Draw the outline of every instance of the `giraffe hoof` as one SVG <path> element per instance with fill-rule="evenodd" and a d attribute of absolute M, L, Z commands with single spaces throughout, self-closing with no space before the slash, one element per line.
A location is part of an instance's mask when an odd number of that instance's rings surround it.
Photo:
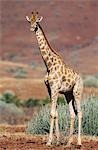
<path fill-rule="evenodd" d="M 76 148 L 79 149 L 80 149 L 82 145 L 81 144 L 77 144 Z"/>
<path fill-rule="evenodd" d="M 70 148 L 71 146 L 71 144 L 67 143 L 67 145 L 65 145 L 65 148 Z"/>
<path fill-rule="evenodd" d="M 48 146 L 52 146 L 52 142 L 49 141 L 45 144 Z"/>
<path fill-rule="evenodd" d="M 59 146 L 61 144 L 60 141 L 57 141 L 56 144 L 56 146 Z"/>

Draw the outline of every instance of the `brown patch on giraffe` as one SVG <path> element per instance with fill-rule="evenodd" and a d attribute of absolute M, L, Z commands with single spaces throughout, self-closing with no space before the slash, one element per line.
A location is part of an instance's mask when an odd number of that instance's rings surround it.
<path fill-rule="evenodd" d="M 70 84 L 66 82 L 66 87 L 70 86 L 68 85 Z"/>
<path fill-rule="evenodd" d="M 45 59 L 46 63 L 49 59 L 49 57 L 46 57 Z"/>
<path fill-rule="evenodd" d="M 56 57 L 54 60 L 57 61 Z"/>
<path fill-rule="evenodd" d="M 39 35 L 37 38 L 40 39 Z"/>
<path fill-rule="evenodd" d="M 53 70 L 52 66 L 50 69 L 50 72 L 54 71 Z"/>
<path fill-rule="evenodd" d="M 53 78 L 54 79 L 56 79 L 55 75 Z"/>
<path fill-rule="evenodd" d="M 61 72 L 63 75 L 63 66 L 61 66 Z"/>
<path fill-rule="evenodd" d="M 58 60 L 58 63 L 61 64 L 61 60 Z"/>
<path fill-rule="evenodd" d="M 51 87 L 53 85 L 53 81 L 51 81 L 49 83 Z"/>
<path fill-rule="evenodd" d="M 72 81 L 71 84 L 73 87 L 75 82 L 73 81 Z"/>
<path fill-rule="evenodd" d="M 46 48 L 43 46 L 41 46 L 41 50 L 44 50 Z"/>
<path fill-rule="evenodd" d="M 58 78 L 56 74 L 53 78 L 55 80 L 59 79 Z"/>
<path fill-rule="evenodd" d="M 55 70 L 58 70 L 59 66 L 60 65 L 56 65 L 55 68 Z"/>
<path fill-rule="evenodd" d="M 51 56 L 50 52 L 49 55 L 50 56 Z"/>
<path fill-rule="evenodd" d="M 53 65 L 54 65 L 55 67 L 56 63 L 55 61 Z"/>
<path fill-rule="evenodd" d="M 53 69 L 56 70 L 56 67 Z"/>
<path fill-rule="evenodd" d="M 69 82 L 72 80 L 68 79 L 66 80 Z"/>
<path fill-rule="evenodd" d="M 43 40 L 40 38 L 38 38 L 40 43 L 42 44 Z"/>
<path fill-rule="evenodd" d="M 65 81 L 66 81 L 66 77 L 64 76 L 62 76 L 62 80 Z"/>
<path fill-rule="evenodd" d="M 45 46 L 43 41 L 40 41 L 40 45 L 41 43 L 40 47 L 41 46 L 44 45 L 45 48 Z"/>
<path fill-rule="evenodd" d="M 52 64 L 49 60 L 48 65 L 49 69 L 52 65 Z"/>
<path fill-rule="evenodd" d="M 46 51 L 41 51 L 42 55 L 46 55 Z"/>
<path fill-rule="evenodd" d="M 77 94 L 79 97 L 80 93 L 80 92 L 78 92 Z"/>
<path fill-rule="evenodd" d="M 69 85 L 69 88 L 73 87 L 71 86 L 73 85 Z"/>
<path fill-rule="evenodd" d="M 41 40 L 44 41 L 43 37 Z"/>
<path fill-rule="evenodd" d="M 59 76 L 61 76 L 61 72 L 60 71 L 58 72 Z"/>
<path fill-rule="evenodd" d="M 59 78 L 58 77 L 56 73 L 55 75 L 55 79 Z"/>
<path fill-rule="evenodd" d="M 64 69 L 64 74 L 67 74 L 67 72 L 65 68 Z"/>
<path fill-rule="evenodd" d="M 53 57 L 52 57 L 50 59 L 53 63 Z"/>
<path fill-rule="evenodd" d="M 67 69 L 67 73 L 71 72 L 69 71 L 71 70 Z"/>
<path fill-rule="evenodd" d="M 69 73 L 68 76 L 69 77 L 72 75 Z"/>

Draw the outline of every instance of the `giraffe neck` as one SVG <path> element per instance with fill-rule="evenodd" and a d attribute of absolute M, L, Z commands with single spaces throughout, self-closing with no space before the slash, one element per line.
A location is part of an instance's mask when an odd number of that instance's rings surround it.
<path fill-rule="evenodd" d="M 41 53 L 43 59 L 47 69 L 47 71 L 49 71 L 53 63 L 53 59 L 55 58 L 55 60 L 57 56 L 58 58 L 58 55 L 50 46 L 44 33 L 40 25 L 38 24 L 37 23 L 37 27 L 35 31 L 36 33 L 37 39 Z"/>

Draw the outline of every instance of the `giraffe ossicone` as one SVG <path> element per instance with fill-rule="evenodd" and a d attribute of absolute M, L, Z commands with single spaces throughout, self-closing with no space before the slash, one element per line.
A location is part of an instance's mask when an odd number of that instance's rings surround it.
<path fill-rule="evenodd" d="M 50 115 L 51 115 L 50 123 L 50 127 L 49 138 L 47 144 L 47 145 L 51 145 L 53 141 L 53 130 L 55 125 L 55 131 L 57 139 L 57 145 L 60 141 L 60 137 L 58 121 L 57 102 L 58 97 L 59 93 L 63 94 L 65 97 L 67 101 L 69 108 L 71 120 L 70 123 L 70 127 L 69 140 L 67 145 L 69 146 L 73 140 L 74 124 L 76 114 L 78 117 L 78 140 L 77 144 L 80 145 L 81 145 L 81 126 L 82 116 L 81 105 L 81 100 L 83 88 L 83 83 L 82 79 L 78 73 L 76 72 L 71 68 L 67 66 L 59 55 L 56 51 L 52 49 L 46 37 L 42 28 L 39 23 L 40 22 L 42 21 L 43 17 L 38 18 L 38 13 L 35 13 L 33 12 L 30 18 L 27 15 L 26 18 L 27 20 L 30 24 L 30 30 L 35 32 L 40 50 L 42 58 L 43 58 L 47 71 L 47 73 L 45 77 L 45 82 L 49 95 L 51 99 L 51 111 Z"/>

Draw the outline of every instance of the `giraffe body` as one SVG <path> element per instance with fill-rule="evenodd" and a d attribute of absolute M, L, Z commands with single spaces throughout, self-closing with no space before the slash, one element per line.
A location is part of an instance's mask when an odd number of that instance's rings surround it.
<path fill-rule="evenodd" d="M 78 145 L 81 145 L 81 122 L 82 114 L 80 104 L 83 87 L 83 83 L 81 78 L 79 74 L 74 71 L 74 70 L 70 68 L 64 63 L 62 59 L 50 46 L 43 31 L 43 30 L 39 24 L 39 23 L 42 19 L 42 16 L 39 20 L 38 15 L 39 14 L 32 14 L 31 18 L 29 20 L 29 17 L 26 17 L 29 22 L 30 22 L 31 26 L 31 31 L 35 31 L 35 32 L 40 50 L 42 58 L 43 58 L 47 71 L 47 73 L 45 77 L 45 83 L 49 93 L 51 100 L 51 113 L 50 128 L 49 139 L 47 143 L 47 145 L 51 145 L 53 140 L 53 129 L 55 124 L 55 131 L 57 138 L 57 145 L 59 142 L 60 136 L 59 131 L 58 120 L 57 105 L 57 101 L 59 93 L 64 94 L 68 104 L 71 118 L 70 128 L 70 132 L 68 144 L 69 146 L 73 139 L 74 126 L 75 116 L 76 115 L 78 115 Z"/>

